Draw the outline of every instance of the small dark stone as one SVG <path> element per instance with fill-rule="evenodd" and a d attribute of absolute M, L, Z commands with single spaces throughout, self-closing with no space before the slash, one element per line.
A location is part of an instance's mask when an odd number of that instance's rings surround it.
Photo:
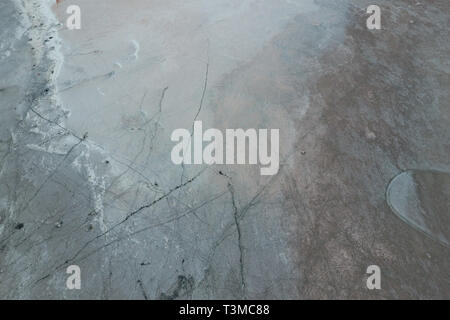
<path fill-rule="evenodd" d="M 16 230 L 19 230 L 23 228 L 24 226 L 24 224 L 22 223 L 18 223 L 15 227 Z"/>

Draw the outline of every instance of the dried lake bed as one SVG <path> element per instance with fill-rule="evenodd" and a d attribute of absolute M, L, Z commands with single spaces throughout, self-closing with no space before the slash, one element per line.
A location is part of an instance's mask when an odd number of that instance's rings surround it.
<path fill-rule="evenodd" d="M 450 138 L 450 46 L 448 39 L 450 4 L 445 0 L 425 2 L 377 0 L 382 10 L 382 30 L 366 30 L 368 1 L 297 0 L 233 1 L 218 0 L 154 1 L 98 1 L 4 0 L 0 5 L 0 225 L 0 299 L 396 299 L 450 298 L 449 206 Z M 279 129 L 279 169 L 275 175 L 262 176 L 258 165 L 176 165 L 171 159 L 171 133 L 180 128 L 191 130 L 196 120 L 223 132 L 232 128 Z M 373 264 L 381 268 L 382 290 L 367 290 L 367 268 Z M 66 267 L 77 264 L 81 271 L 81 290 L 68 290 Z M 69 30 L 66 25 L 68 5 L 81 7 L 81 30 Z"/>

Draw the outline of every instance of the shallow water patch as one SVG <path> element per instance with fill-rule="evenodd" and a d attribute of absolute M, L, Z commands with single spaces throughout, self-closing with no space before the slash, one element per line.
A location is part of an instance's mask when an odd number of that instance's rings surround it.
<path fill-rule="evenodd" d="M 387 203 L 393 212 L 402 220 L 412 227 L 448 247 L 450 247 L 450 173 L 431 170 L 408 170 L 397 175 L 390 183 L 387 189 L 386 196 Z"/>

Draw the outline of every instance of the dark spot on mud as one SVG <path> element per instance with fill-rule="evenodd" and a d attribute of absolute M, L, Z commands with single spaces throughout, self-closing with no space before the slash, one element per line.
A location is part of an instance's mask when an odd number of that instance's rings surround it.
<path fill-rule="evenodd" d="M 167 294 L 163 293 L 160 295 L 160 299 L 163 300 L 174 300 L 178 298 L 183 297 L 189 296 L 192 292 L 194 288 L 194 284 L 195 282 L 193 277 L 191 276 L 187 277 L 183 275 L 179 275 L 176 282 L 174 283 Z"/>
<path fill-rule="evenodd" d="M 15 229 L 17 230 L 21 230 L 24 226 L 24 224 L 22 223 L 18 223 L 17 225 L 16 223 Z"/>

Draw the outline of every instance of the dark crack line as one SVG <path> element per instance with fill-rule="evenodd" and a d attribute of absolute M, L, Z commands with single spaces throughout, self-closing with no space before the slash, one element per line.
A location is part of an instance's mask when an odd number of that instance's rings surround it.
<path fill-rule="evenodd" d="M 115 75 L 115 71 L 111 71 L 111 72 L 105 74 L 94 76 L 90 78 L 79 80 L 79 81 L 68 85 L 57 92 L 58 94 L 62 92 L 66 91 L 78 86 L 94 81 L 100 79 L 108 79 L 114 76 Z"/>
<path fill-rule="evenodd" d="M 80 137 L 73 132 L 66 128 L 61 125 L 55 121 L 49 119 L 45 117 L 38 112 L 32 107 L 28 108 L 39 117 L 44 120 L 49 122 L 55 125 L 61 129 L 67 132 L 76 138 L 81 141 L 83 141 L 88 137 Z"/>
<path fill-rule="evenodd" d="M 149 300 L 144 287 L 141 279 L 137 280 L 137 282 L 140 288 L 145 300 Z"/>
<path fill-rule="evenodd" d="M 192 123 L 191 136 L 192 137 L 194 130 L 194 124 L 198 117 L 202 109 L 204 100 L 206 93 L 208 83 L 209 67 L 209 59 L 208 57 L 208 61 L 206 64 L 206 69 L 205 73 L 204 84 L 201 97 L 199 106 L 196 114 Z M 181 183 L 183 182 L 185 167 L 184 162 L 181 164 L 182 168 L 181 179 Z"/>
<path fill-rule="evenodd" d="M 85 138 L 83 138 L 77 143 L 73 146 L 71 148 L 57 166 L 47 177 L 44 181 L 39 187 L 31 198 L 27 203 L 25 207 L 22 211 L 25 211 L 40 192 L 42 189 L 48 182 L 58 171 L 59 169 L 67 159 L 76 147 L 77 147 L 83 142 Z"/>
<path fill-rule="evenodd" d="M 241 287 L 243 292 L 244 298 L 246 294 L 246 286 L 244 274 L 244 259 L 243 255 L 242 234 L 239 218 L 239 211 L 236 204 L 235 196 L 235 192 L 233 187 L 231 183 L 229 181 L 228 185 L 228 189 L 230 193 L 232 201 L 234 219 L 237 232 L 238 241 L 239 255 L 240 273 Z"/>
<path fill-rule="evenodd" d="M 86 138 L 82 138 L 70 130 L 51 120 L 43 116 L 31 107 L 30 106 L 30 110 L 33 112 L 38 116 L 44 120 L 56 125 L 57 126 L 71 135 L 80 140 L 84 140 L 88 142 L 106 152 L 108 152 L 104 147 L 99 144 L 98 144 L 93 141 Z M 151 180 L 147 177 L 141 172 L 135 168 L 134 168 L 130 165 L 134 164 L 134 161 L 125 157 L 125 158 L 129 163 L 120 160 L 116 157 L 112 155 L 110 155 L 111 159 L 112 159 L 120 164 L 125 166 L 135 173 L 142 177 L 144 179 L 151 184 Z"/>
<path fill-rule="evenodd" d="M 131 170 L 132 170 L 131 166 L 132 165 L 136 163 L 144 151 L 146 145 L 147 137 L 147 125 L 153 120 L 151 119 L 145 122 L 139 129 L 144 131 L 144 135 L 142 141 L 140 149 L 131 161 L 131 165 L 126 165 L 124 165 L 128 168 L 112 180 L 110 184 L 107 189 L 105 190 L 109 192 L 113 185 L 118 181 Z M 146 97 L 147 93 L 147 91 L 146 91 L 143 96 L 139 105 L 139 109 L 142 113 L 142 107 Z M 146 177 L 144 177 L 148 183 L 151 187 L 150 189 L 153 191 L 157 192 L 158 191 L 153 188 L 155 188 L 154 184 L 149 181 Z M 153 144 L 153 140 L 156 135 L 155 133 L 152 137 L 152 141 L 151 144 Z M 156 126 L 155 129 L 156 131 Z"/>
<path fill-rule="evenodd" d="M 90 244 L 114 230 L 118 227 L 127 222 L 130 218 L 144 210 L 149 208 L 168 197 L 174 192 L 193 182 L 196 178 L 200 176 L 201 173 L 185 182 L 185 183 L 179 185 L 173 188 L 163 195 L 151 202 L 145 205 L 140 207 L 134 211 L 128 214 L 124 219 L 117 223 L 107 230 L 87 242 L 77 251 L 73 257 L 67 260 L 56 268 L 57 269 L 75 260 Z"/>
<path fill-rule="evenodd" d="M 85 137 L 83 137 L 80 141 L 73 146 L 69 150 L 64 157 L 52 172 L 48 175 L 44 181 L 38 188 L 33 195 L 28 201 L 23 209 L 21 209 L 22 212 L 26 211 L 30 205 L 38 195 L 42 189 L 53 177 L 58 171 L 59 169 L 70 155 L 74 149 L 80 145 L 84 141 Z M 1 240 L 2 244 L 3 243 L 11 238 L 11 236 L 15 234 L 17 232 L 12 232 L 11 234 L 6 237 L 6 238 Z"/>
<path fill-rule="evenodd" d="M 157 136 L 158 132 L 158 126 L 161 126 L 160 123 L 162 113 L 162 109 L 163 103 L 165 97 L 166 91 L 167 91 L 169 87 L 168 86 L 163 89 L 159 103 L 159 110 L 157 114 L 151 119 L 147 122 L 147 123 L 154 120 L 155 122 L 154 127 L 153 134 L 151 138 L 150 145 L 151 148 L 150 151 L 153 149 L 154 141 Z"/>
<path fill-rule="evenodd" d="M 168 86 L 163 89 L 161 97 L 159 103 L 159 112 L 162 113 L 162 109 L 163 101 L 165 97 L 166 91 L 167 91 L 169 87 Z"/>
<path fill-rule="evenodd" d="M 270 178 L 270 180 L 261 187 L 247 204 L 246 206 L 241 209 L 240 215 L 238 215 L 238 221 L 241 221 L 245 215 L 250 209 L 258 204 L 258 200 L 265 191 L 280 175 L 285 164 L 283 162 L 280 166 L 280 169 L 278 173 Z M 224 229 L 220 238 L 215 242 L 210 250 L 210 255 L 206 258 L 209 266 L 208 268 L 211 267 L 212 261 L 216 253 L 216 250 L 220 245 L 223 242 L 236 231 L 230 231 L 233 226 L 236 227 L 236 223 L 231 221 Z"/>
<path fill-rule="evenodd" d="M 178 220 L 192 213 L 210 203 L 220 198 L 225 195 L 228 191 L 224 191 L 216 196 L 202 203 L 196 207 L 191 209 L 180 215 L 177 215 L 165 221 L 153 224 L 145 227 L 126 235 L 126 236 L 119 237 L 105 244 L 100 247 L 95 249 L 75 261 L 77 262 L 82 261 L 91 256 L 97 252 L 113 244 L 129 238 L 136 235 L 154 228 L 163 226 L 170 223 Z M 57 268 L 57 269 L 64 265 L 64 264 Z M 74 260 L 70 261 L 74 263 Z"/>
<path fill-rule="evenodd" d="M 209 63 L 210 62 L 206 63 L 206 70 L 205 74 L 204 85 L 200 102 L 199 107 L 193 121 L 194 122 L 196 121 L 202 109 L 204 100 L 206 93 L 208 83 L 209 67 Z"/>
<path fill-rule="evenodd" d="M 163 90 L 160 99 L 158 106 L 159 106 L 159 111 L 150 119 L 145 121 L 145 122 L 139 129 L 144 130 L 144 137 L 140 151 L 137 154 L 131 162 L 131 164 L 135 164 L 144 151 L 146 143 L 147 137 L 147 128 L 148 124 L 156 118 L 155 123 L 154 130 L 151 138 L 150 145 L 150 151 L 153 149 L 154 141 L 157 135 L 159 121 L 162 113 L 162 107 L 166 92 L 169 88 L 167 85 Z M 115 178 L 113 180 L 110 185 L 107 189 L 108 191 L 120 178 L 126 174 L 131 170 L 138 174 L 142 177 L 148 182 L 151 187 L 150 189 L 156 192 L 159 192 L 155 188 L 156 186 L 146 177 L 142 173 L 131 167 L 131 165 L 125 164 L 116 159 L 112 158 L 127 167 L 127 170 L 126 170 Z M 147 92 L 145 92 L 142 98 L 139 107 L 142 113 L 142 108 Z"/>
<path fill-rule="evenodd" d="M 126 236 L 119 237 L 91 251 L 78 259 L 77 257 L 87 246 L 98 238 L 102 236 L 101 235 L 89 241 L 89 243 L 85 245 L 70 259 L 61 264 L 55 268 L 54 268 L 53 272 L 58 270 L 67 265 L 74 262 L 78 263 L 88 258 L 99 251 L 123 240 L 127 239 L 132 236 L 139 234 L 148 230 L 168 224 L 188 215 L 193 212 L 218 199 L 225 195 L 228 191 L 224 191 L 216 196 L 202 203 L 196 207 L 191 209 L 180 215 L 171 218 L 163 222 L 158 223 L 148 226 L 126 235 Z M 35 281 L 33 284 L 34 285 L 47 278 L 52 274 L 49 273 Z M 106 231 L 103 235 L 110 231 L 110 230 Z"/>
<path fill-rule="evenodd" d="M 11 154 L 12 148 L 12 138 L 9 139 L 5 141 L 0 141 L 0 143 L 7 144 L 7 149 L 0 162 L 1 162 L 0 173 L 0 177 L 2 176 L 4 168 L 7 162 L 6 160 L 9 155 Z"/>

